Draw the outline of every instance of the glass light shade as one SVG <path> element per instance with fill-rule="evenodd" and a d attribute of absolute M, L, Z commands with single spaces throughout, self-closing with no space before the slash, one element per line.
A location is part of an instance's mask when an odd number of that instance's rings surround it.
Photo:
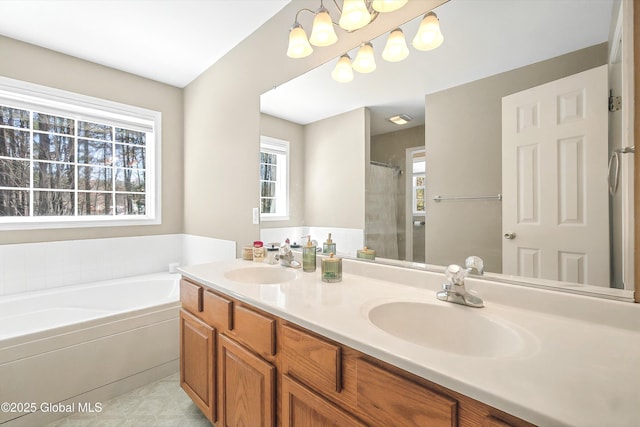
<path fill-rule="evenodd" d="M 382 54 L 383 59 L 390 62 L 397 62 L 402 60 L 406 58 L 409 54 L 409 50 L 406 44 L 406 41 L 403 33 L 401 29 L 397 28 L 391 32 L 387 40 L 387 42 L 383 51 Z"/>
<path fill-rule="evenodd" d="M 332 78 L 338 82 L 344 83 L 352 81 L 354 77 L 350 57 L 346 54 L 341 56 L 336 66 L 332 72 Z"/>
<path fill-rule="evenodd" d="M 296 23 L 290 32 L 289 37 L 289 42 L 288 46 L 287 55 L 292 58 L 302 58 L 310 55 L 313 51 L 313 49 L 309 43 L 306 34 L 303 29 L 300 25 Z"/>
<path fill-rule="evenodd" d="M 334 44 L 337 40 L 337 36 L 334 29 L 332 20 L 327 10 L 322 7 L 316 14 L 313 23 L 312 31 L 309 40 L 310 43 L 316 46 L 328 46 Z"/>
<path fill-rule="evenodd" d="M 419 50 L 425 51 L 434 49 L 441 45 L 443 41 L 443 36 L 440 30 L 439 21 L 435 13 L 429 12 L 424 17 L 420 24 L 418 31 L 412 43 L 415 48 Z"/>
<path fill-rule="evenodd" d="M 379 12 L 384 13 L 392 12 L 399 9 L 407 4 L 408 0 L 374 0 L 372 4 L 373 9 Z"/>
<path fill-rule="evenodd" d="M 364 0 L 344 0 L 341 16 L 339 22 L 340 27 L 348 31 L 353 31 L 364 27 L 370 22 L 372 17 L 368 10 Z"/>
<path fill-rule="evenodd" d="M 353 69 L 361 73 L 369 73 L 374 71 L 376 67 L 373 48 L 371 43 L 364 43 L 359 49 L 357 53 L 356 57 L 353 62 Z"/>

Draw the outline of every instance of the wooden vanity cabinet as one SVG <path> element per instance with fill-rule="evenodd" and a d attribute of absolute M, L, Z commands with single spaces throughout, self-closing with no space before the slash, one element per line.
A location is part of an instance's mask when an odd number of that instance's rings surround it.
<path fill-rule="evenodd" d="M 284 427 L 369 426 L 388 426 L 531 427 L 531 424 L 470 398 L 369 356 L 251 306 L 188 280 L 181 282 L 181 386 L 211 421 L 225 427 L 253 426 L 264 427 L 279 425 Z"/>
<path fill-rule="evenodd" d="M 365 424 L 346 411 L 333 404 L 321 396 L 298 382 L 287 375 L 283 375 L 281 380 L 282 396 L 282 427 L 326 427 L 330 426 L 353 427 L 365 427 Z"/>
<path fill-rule="evenodd" d="M 245 426 L 268 427 L 275 426 L 275 409 L 276 405 L 275 392 L 276 368 L 246 348 L 225 336 L 221 334 L 219 350 L 220 425 L 225 426 Z"/>
<path fill-rule="evenodd" d="M 212 423 L 216 421 L 216 410 L 215 363 L 215 342 L 216 330 L 183 309 L 180 312 L 180 384 L 183 389 Z"/>

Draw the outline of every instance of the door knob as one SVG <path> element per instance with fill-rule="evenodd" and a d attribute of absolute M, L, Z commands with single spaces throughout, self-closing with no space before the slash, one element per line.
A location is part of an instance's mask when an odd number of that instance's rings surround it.
<path fill-rule="evenodd" d="M 516 233 L 514 232 L 509 232 L 504 234 L 504 238 L 510 240 L 515 239 L 516 235 Z"/>

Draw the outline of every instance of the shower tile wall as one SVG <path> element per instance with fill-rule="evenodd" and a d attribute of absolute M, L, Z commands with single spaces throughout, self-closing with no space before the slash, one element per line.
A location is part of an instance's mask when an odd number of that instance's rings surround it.
<path fill-rule="evenodd" d="M 235 257 L 235 242 L 178 234 L 169 235 L 147 236 L 19 244 L 0 245 L 0 295 L 8 295 L 76 284 L 158 272 L 167 271 L 169 263 L 177 262 L 183 265 Z"/>

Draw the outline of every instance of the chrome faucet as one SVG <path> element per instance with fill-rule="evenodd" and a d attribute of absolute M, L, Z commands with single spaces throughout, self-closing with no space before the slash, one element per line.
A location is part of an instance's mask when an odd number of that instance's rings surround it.
<path fill-rule="evenodd" d="M 294 255 L 290 247 L 288 238 L 285 243 L 280 247 L 278 256 L 277 257 L 281 264 L 281 265 L 285 267 L 300 268 L 300 263 L 294 259 Z"/>
<path fill-rule="evenodd" d="M 484 264 L 482 258 L 475 256 L 469 256 L 465 261 L 465 266 L 468 273 L 479 275 L 484 275 Z"/>
<path fill-rule="evenodd" d="M 480 298 L 467 292 L 464 282 L 464 278 L 468 275 L 470 271 L 475 270 L 482 274 L 483 270 L 482 260 L 477 257 L 469 257 L 466 261 L 466 269 L 454 264 L 448 266 L 445 271 L 445 275 L 447 282 L 442 285 L 443 290 L 437 293 L 437 298 L 440 300 L 478 308 L 484 307 L 482 298 Z M 476 258 L 474 266 L 469 266 L 471 258 Z M 476 264 L 479 259 L 480 265 Z"/>

